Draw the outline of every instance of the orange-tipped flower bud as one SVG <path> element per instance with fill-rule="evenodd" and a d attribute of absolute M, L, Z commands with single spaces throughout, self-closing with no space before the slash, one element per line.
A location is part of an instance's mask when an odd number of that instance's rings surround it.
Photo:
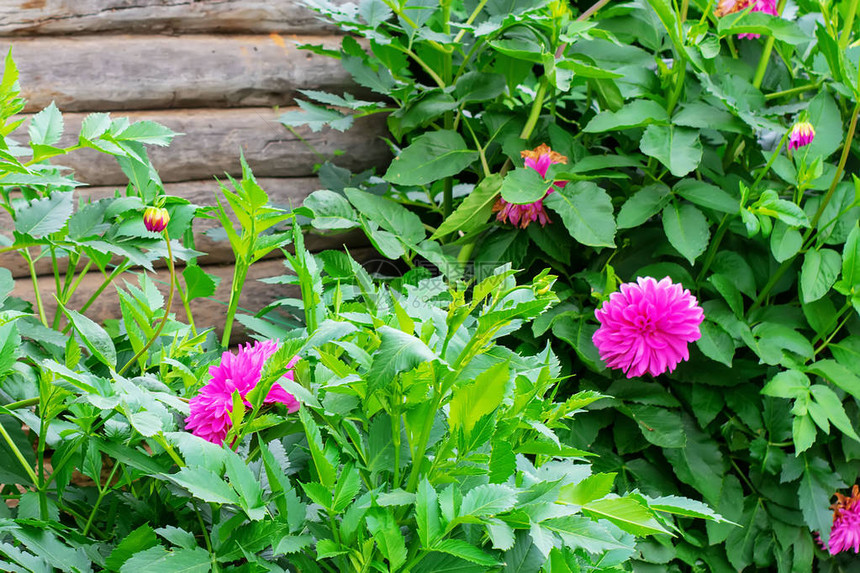
<path fill-rule="evenodd" d="M 148 207 L 145 211 L 143 219 L 145 227 L 148 231 L 160 233 L 167 227 L 170 218 L 167 209 L 156 207 Z"/>

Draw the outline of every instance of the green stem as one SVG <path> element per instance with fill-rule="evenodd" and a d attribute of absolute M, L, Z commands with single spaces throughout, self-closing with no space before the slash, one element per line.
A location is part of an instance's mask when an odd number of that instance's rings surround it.
<path fill-rule="evenodd" d="M 674 88 L 670 95 L 667 105 L 667 113 L 671 116 L 679 98 L 684 85 L 687 62 L 686 59 L 680 58 L 675 61 L 680 63 L 676 73 L 675 84 Z"/>
<path fill-rule="evenodd" d="M 35 486 L 39 483 L 39 481 L 32 467 L 28 463 L 2 424 L 0 424 L 0 434 L 6 442 L 9 448 L 13 453 Z"/>
<path fill-rule="evenodd" d="M 103 499 L 107 492 L 112 491 L 109 486 L 113 479 L 117 470 L 120 466 L 120 463 L 115 463 L 108 478 L 104 488 L 99 483 L 99 493 L 82 532 L 83 536 L 87 536 L 99 507 Z"/>
<path fill-rule="evenodd" d="M 473 11 L 464 24 L 460 31 L 454 39 L 453 44 L 459 44 L 466 32 L 468 27 L 472 24 L 478 15 L 485 6 L 488 0 L 481 0 L 477 6 Z"/>
<path fill-rule="evenodd" d="M 116 277 L 127 269 L 128 259 L 115 268 L 110 275 L 106 277 L 102 284 L 96 289 L 79 311 L 81 313 L 85 313 L 88 309 L 102 293 L 112 282 Z M 63 332 L 64 333 L 68 332 L 71 328 L 71 322 L 64 327 Z M 80 281 L 80 276 L 76 283 L 75 288 Z"/>
<path fill-rule="evenodd" d="M 238 307 L 239 300 L 248 271 L 248 266 L 242 261 L 237 261 L 234 267 L 233 279 L 230 298 L 229 300 L 225 326 L 222 338 L 221 346 L 226 349 L 229 345 L 230 338 L 233 324 Z"/>
<path fill-rule="evenodd" d="M 39 317 L 45 327 L 49 327 L 41 296 L 36 272 L 33 261 L 28 248 L 23 248 L 22 255 L 27 263 L 27 264 L 34 290 L 36 304 L 37 306 Z"/>
<path fill-rule="evenodd" d="M 819 88 L 821 84 L 819 81 L 814 83 L 805 85 L 777 92 L 770 93 L 765 95 L 765 100 L 770 100 L 814 90 Z"/>
<path fill-rule="evenodd" d="M 186 296 L 186 291 L 182 287 L 178 279 L 176 286 L 186 314 L 186 319 L 191 329 L 192 336 L 196 336 L 197 332 L 193 318 L 192 312 L 190 306 L 190 302 Z"/>
<path fill-rule="evenodd" d="M 126 370 L 140 357 L 145 353 L 159 336 L 168 320 L 174 295 L 176 281 L 175 270 L 169 236 L 166 228 L 164 232 L 168 255 L 167 261 L 170 277 L 170 283 L 168 297 L 163 316 L 156 330 L 153 335 L 143 347 L 116 373 L 120 375 Z"/>
<path fill-rule="evenodd" d="M 14 410 L 33 406 L 39 404 L 40 398 L 36 396 L 35 398 L 31 398 L 14 402 L 4 406 L 5 409 L 10 410 Z"/>
<path fill-rule="evenodd" d="M 543 105 L 543 103 L 547 90 L 548 81 L 544 75 L 541 79 L 526 123 L 520 135 L 520 139 L 527 140 L 530 138 L 539 118 Z"/>
<path fill-rule="evenodd" d="M 763 79 L 767 69 L 768 65 L 775 41 L 775 36 L 772 35 L 767 38 L 757 67 L 753 81 L 753 85 L 756 89 L 760 89 Z M 779 0 L 777 8 L 777 14 L 781 15 L 785 6 L 786 0 Z"/>
<path fill-rule="evenodd" d="M 415 492 L 417 488 L 421 475 L 421 467 L 423 463 L 424 456 L 435 419 L 436 412 L 438 411 L 442 398 L 441 390 L 438 387 L 434 389 L 434 397 L 429 410 L 425 418 L 423 427 L 415 448 L 412 453 L 412 465 L 407 486 L 407 492 Z"/>
<path fill-rule="evenodd" d="M 725 214 L 722 218 L 714 237 L 709 246 L 708 251 L 704 260 L 703 265 L 696 279 L 696 283 L 701 282 L 714 259 L 720 244 L 728 228 L 729 215 Z"/>
<path fill-rule="evenodd" d="M 843 316 L 845 312 L 852 308 L 851 300 L 849 298 L 843 306 L 829 322 L 824 330 L 825 332 L 829 331 L 832 327 L 836 325 Z M 813 346 L 819 342 L 824 337 L 819 333 L 813 338 L 812 343 Z"/>
<path fill-rule="evenodd" d="M 853 313 L 848 313 L 841 321 L 834 330 L 823 342 L 818 348 L 814 350 L 814 355 L 818 355 L 821 351 L 825 349 L 836 335 L 853 316 Z"/>
<path fill-rule="evenodd" d="M 840 50 L 845 51 L 848 47 L 849 44 L 854 21 L 858 6 L 858 0 L 851 0 L 848 14 L 845 19 L 840 37 L 839 38 L 839 44 Z"/>

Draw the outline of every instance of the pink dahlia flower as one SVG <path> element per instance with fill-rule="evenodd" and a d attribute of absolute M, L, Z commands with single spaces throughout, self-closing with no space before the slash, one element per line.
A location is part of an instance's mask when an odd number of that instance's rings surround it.
<path fill-rule="evenodd" d="M 791 129 L 789 136 L 788 150 L 791 150 L 800 148 L 810 144 L 815 139 L 815 130 L 811 123 L 804 121 L 795 124 Z"/>
<path fill-rule="evenodd" d="M 777 8 L 775 0 L 719 0 L 715 13 L 716 17 L 720 17 L 741 11 L 752 5 L 751 12 L 763 12 L 774 16 L 778 15 Z M 746 33 L 748 34 L 739 34 L 738 38 L 745 38 L 750 39 L 755 38 L 759 38 L 760 34 Z"/>
<path fill-rule="evenodd" d="M 609 367 L 623 370 L 629 378 L 640 376 L 647 372 L 654 376 L 673 371 L 679 362 L 689 359 L 688 344 L 701 338 L 700 329 L 704 314 L 695 297 L 687 290 L 667 277 L 658 282 L 652 277 L 639 278 L 636 283 L 627 283 L 620 286 L 620 290 L 611 294 L 609 298 L 595 314 L 601 325 L 593 336 L 593 341 L 597 347 L 601 358 Z"/>
<path fill-rule="evenodd" d="M 834 517 L 828 547 L 829 552 L 834 555 L 840 552 L 853 549 L 855 554 L 860 553 L 860 487 L 853 485 L 851 497 L 846 497 L 840 493 L 836 492 L 837 502 L 830 508 L 834 509 Z"/>
<path fill-rule="evenodd" d="M 270 341 L 249 343 L 239 349 L 238 353 L 224 352 L 220 365 L 209 367 L 210 380 L 189 402 L 190 414 L 186 421 L 186 428 L 196 435 L 216 444 L 222 445 L 232 423 L 230 418 L 234 391 L 238 391 L 243 398 L 260 382 L 264 362 L 278 350 L 277 341 Z M 299 409 L 299 404 L 295 397 L 283 389 L 278 383 L 272 385 L 264 401 L 265 405 L 278 402 L 286 405 L 288 412 L 293 413 Z M 284 378 L 293 380 L 292 368 L 299 359 L 296 355 L 288 364 Z M 251 405 L 245 400 L 246 407 Z"/>
<path fill-rule="evenodd" d="M 544 198 L 555 190 L 552 185 L 543 197 L 533 203 L 523 205 L 510 203 L 501 197 L 498 198 L 492 210 L 497 213 L 496 220 L 503 223 L 507 222 L 524 229 L 532 222 L 537 221 L 543 226 L 551 222 L 542 202 Z M 544 178 L 551 164 L 567 164 L 567 157 L 553 151 L 545 143 L 532 150 L 521 151 L 521 155 L 525 160 L 525 166 L 538 172 Z M 567 181 L 559 181 L 554 183 L 554 187 L 563 188 Z"/>

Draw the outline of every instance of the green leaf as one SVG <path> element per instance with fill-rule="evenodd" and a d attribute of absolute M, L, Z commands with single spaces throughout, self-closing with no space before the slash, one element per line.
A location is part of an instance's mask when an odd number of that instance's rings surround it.
<path fill-rule="evenodd" d="M 115 370 L 117 357 L 116 350 L 112 340 L 105 330 L 95 322 L 76 311 L 67 309 L 60 304 L 63 311 L 67 316 L 71 322 L 75 330 L 80 336 L 92 355 L 111 368 Z"/>
<path fill-rule="evenodd" d="M 333 494 L 332 510 L 337 513 L 341 512 L 346 509 L 358 493 L 361 486 L 360 472 L 349 462 L 344 465 Z"/>
<path fill-rule="evenodd" d="M 436 539 L 440 535 L 442 527 L 439 511 L 438 498 L 436 491 L 425 477 L 420 482 L 417 490 L 415 510 L 418 533 L 422 546 L 429 547 Z"/>
<path fill-rule="evenodd" d="M 53 101 L 50 105 L 32 117 L 28 130 L 31 142 L 33 144 L 52 146 L 60 140 L 64 129 L 64 124 L 62 116 L 59 110 Z"/>
<path fill-rule="evenodd" d="M 690 204 L 674 202 L 663 210 L 662 219 L 664 231 L 671 245 L 693 265 L 698 256 L 702 254 L 707 247 L 710 235 L 708 221 L 698 208 Z"/>
<path fill-rule="evenodd" d="M 808 372 L 822 377 L 831 383 L 860 400 L 860 377 L 853 371 L 839 362 L 827 359 L 818 361 L 809 366 Z"/>
<path fill-rule="evenodd" d="M 604 497 L 610 493 L 617 473 L 598 473 L 590 476 L 575 484 L 569 484 L 562 487 L 559 493 L 558 502 L 571 504 L 582 505 Z"/>
<path fill-rule="evenodd" d="M 512 445 L 508 441 L 500 439 L 493 441 L 489 465 L 489 479 L 490 483 L 505 483 L 514 473 L 516 469 L 516 458 Z"/>
<path fill-rule="evenodd" d="M 380 552 L 389 562 L 390 570 L 395 571 L 406 562 L 407 552 L 404 538 L 391 511 L 373 507 L 366 516 L 366 524 Z"/>
<path fill-rule="evenodd" d="M 166 127 L 153 121 L 144 120 L 136 122 L 130 125 L 114 137 L 119 141 L 130 141 L 161 146 L 168 146 L 174 137 L 178 134 Z"/>
<path fill-rule="evenodd" d="M 792 434 L 796 455 L 809 449 L 815 441 L 816 433 L 815 425 L 812 419 L 809 415 L 796 415 L 792 422 Z"/>
<path fill-rule="evenodd" d="M 502 178 L 496 173 L 482 180 L 457 208 L 454 212 L 446 218 L 429 239 L 436 240 L 451 233 L 459 231 L 465 234 L 470 233 L 482 227 L 492 215 L 492 208 L 502 184 Z"/>
<path fill-rule="evenodd" d="M 460 76 L 455 83 L 454 90 L 454 94 L 459 104 L 474 102 L 479 102 L 492 100 L 504 93 L 506 85 L 505 76 L 501 74 L 475 71 L 470 71 Z"/>
<path fill-rule="evenodd" d="M 23 545 L 33 553 L 45 559 L 55 568 L 67 573 L 90 573 L 92 563 L 82 548 L 72 548 L 61 541 L 52 531 L 45 529 L 39 529 L 21 524 L 4 533 L 9 533 Z"/>
<path fill-rule="evenodd" d="M 358 226 L 356 215 L 349 202 L 343 195 L 327 190 L 319 190 L 310 194 L 303 202 L 303 209 L 310 209 L 314 216 L 311 223 L 314 228 L 323 230 L 334 229 L 340 230 L 353 228 Z"/>
<path fill-rule="evenodd" d="M 632 228 L 640 225 L 662 210 L 667 204 L 671 198 L 669 189 L 664 183 L 656 183 L 642 188 L 626 201 L 620 210 L 617 219 L 617 225 L 619 229 Z"/>
<path fill-rule="evenodd" d="M 860 223 L 854 225 L 854 227 L 850 233 L 843 248 L 842 263 L 842 273 L 845 286 L 853 292 L 860 292 Z"/>
<path fill-rule="evenodd" d="M 767 530 L 768 519 L 762 504 L 756 496 L 748 496 L 744 501 L 743 515 L 739 521 L 740 526 L 731 529 L 726 542 L 726 554 L 731 564 L 739 571 L 743 570 L 752 563 L 756 540 Z"/>
<path fill-rule="evenodd" d="M 319 132 L 322 128 L 327 127 L 343 132 L 352 126 L 354 119 L 351 115 L 346 115 L 337 110 L 318 105 L 302 100 L 296 100 L 302 111 L 291 110 L 284 113 L 278 117 L 278 121 L 287 126 L 296 127 L 306 125 L 310 128 L 312 132 Z"/>
<path fill-rule="evenodd" d="M 702 502 L 678 496 L 671 495 L 648 500 L 649 507 L 655 510 L 682 516 L 703 519 L 720 523 L 732 523 L 727 520 L 718 514 L 711 508 Z"/>
<path fill-rule="evenodd" d="M 517 498 L 516 491 L 507 486 L 498 484 L 484 484 L 471 489 L 464 497 L 460 509 L 459 516 L 490 517 L 510 510 L 515 506 Z"/>
<path fill-rule="evenodd" d="M 19 210 L 16 215 L 15 230 L 19 233 L 36 238 L 40 238 L 61 230 L 72 215 L 73 205 L 73 191 L 66 192 L 54 191 L 50 196 L 32 201 L 26 206 Z"/>
<path fill-rule="evenodd" d="M 251 521 L 257 521 L 267 516 L 268 512 L 262 498 L 263 492 L 258 480 L 240 456 L 231 450 L 226 449 L 227 455 L 225 459 L 226 473 L 232 487 L 239 495 L 239 505 Z"/>
<path fill-rule="evenodd" d="M 139 527 L 128 534 L 125 537 L 113 550 L 105 562 L 106 567 L 111 570 L 119 570 L 126 561 L 134 554 L 150 548 L 154 546 L 158 543 L 155 533 L 149 524 L 144 524 Z"/>
<path fill-rule="evenodd" d="M 719 501 L 723 475 L 727 464 L 721 452 L 718 444 L 708 435 L 701 431 L 691 418 L 685 417 L 683 423 L 683 427 L 686 438 L 686 444 L 684 448 L 678 448 L 664 449 L 663 452 L 675 473 L 681 481 L 693 487 L 702 494 L 706 501 L 713 505 L 717 505 Z"/>
<path fill-rule="evenodd" d="M 228 503 L 238 505 L 240 501 L 234 490 L 217 474 L 207 469 L 200 467 L 184 467 L 177 473 L 164 476 L 169 480 L 186 489 L 195 497 L 207 502 L 222 504 Z"/>
<path fill-rule="evenodd" d="M 587 133 L 595 133 L 639 127 L 655 122 L 667 121 L 668 117 L 665 107 L 649 99 L 636 99 L 615 112 L 611 111 L 603 111 L 597 114 L 586 126 L 583 130 Z"/>
<path fill-rule="evenodd" d="M 394 159 L 384 177 L 388 181 L 395 184 L 410 185 L 424 185 L 440 179 L 458 174 L 478 158 L 478 153 L 469 149 L 462 137 L 455 131 L 441 130 L 424 134 L 418 137 Z"/>
<path fill-rule="evenodd" d="M 206 273 L 198 264 L 188 264 L 182 272 L 186 285 L 186 295 L 189 301 L 198 298 L 204 298 L 212 296 L 215 292 L 220 281 L 220 277 Z"/>
<path fill-rule="evenodd" d="M 845 485 L 827 462 L 819 458 L 806 454 L 797 456 L 802 468 L 802 475 L 798 490 L 798 502 L 805 521 L 810 530 L 818 532 L 825 545 L 828 541 L 833 520 L 832 512 L 829 508 L 831 496 L 834 492 Z"/>
<path fill-rule="evenodd" d="M 410 370 L 425 362 L 439 360 L 436 354 L 418 338 L 388 326 L 382 326 L 378 329 L 381 339 L 380 346 L 373 355 L 374 360 L 366 376 L 368 383 L 368 392 L 388 386 L 397 374 Z"/>
<path fill-rule="evenodd" d="M 386 198 L 364 192 L 354 188 L 346 188 L 344 192 L 349 200 L 359 212 L 384 229 L 398 236 L 408 243 L 417 244 L 425 238 L 425 234 L 422 222 L 418 216 L 396 202 Z"/>
<path fill-rule="evenodd" d="M 809 395 L 810 382 L 806 374 L 796 370 L 787 370 L 778 373 L 767 383 L 761 391 L 765 395 L 783 398 L 797 398 Z"/>
<path fill-rule="evenodd" d="M 510 203 L 517 204 L 531 204 L 543 198 L 552 184 L 551 182 L 545 180 L 536 170 L 526 167 L 516 169 L 505 176 L 501 186 L 501 194 L 504 199 Z"/>
<path fill-rule="evenodd" d="M 199 547 L 192 549 L 176 549 L 172 551 L 168 551 L 161 546 L 157 546 L 146 550 L 137 554 L 127 561 L 121 569 L 119 573 L 209 573 L 211 565 L 211 558 L 208 552 Z"/>
<path fill-rule="evenodd" d="M 762 12 L 751 12 L 744 11 L 733 14 L 718 19 L 717 33 L 721 36 L 736 34 L 757 34 L 774 37 L 779 40 L 794 45 L 809 41 L 813 39 L 807 34 L 794 22 Z"/>
<path fill-rule="evenodd" d="M 701 337 L 696 343 L 698 347 L 702 352 L 707 357 L 731 367 L 735 349 L 733 341 L 730 335 L 719 325 L 709 320 L 705 320 L 700 326 Z"/>
<path fill-rule="evenodd" d="M 558 534 L 569 548 L 575 550 L 581 548 L 593 554 L 601 554 L 612 549 L 629 550 L 628 546 L 621 543 L 608 532 L 606 525 L 580 515 L 570 515 L 568 516 L 548 519 L 541 522 L 542 527 Z"/>
<path fill-rule="evenodd" d="M 584 505 L 582 509 L 585 514 L 609 520 L 623 530 L 638 536 L 669 532 L 654 518 L 650 510 L 632 497 L 617 497 L 597 500 Z"/>
<path fill-rule="evenodd" d="M 684 433 L 680 414 L 675 410 L 640 404 L 627 404 L 631 417 L 636 421 L 639 428 L 646 440 L 663 448 L 683 448 L 686 443 L 686 438 Z"/>
<path fill-rule="evenodd" d="M 771 190 L 765 190 L 758 200 L 750 207 L 751 211 L 756 214 L 769 216 L 781 221 L 790 226 L 799 227 L 809 227 L 810 223 L 808 218 L 804 211 L 791 201 L 780 199 L 776 192 Z"/>
<path fill-rule="evenodd" d="M 739 212 L 740 208 L 739 200 L 718 187 L 695 179 L 685 179 L 674 185 L 673 192 L 699 206 L 730 214 L 735 214 Z"/>
<path fill-rule="evenodd" d="M 449 408 L 448 419 L 452 432 L 462 428 L 468 436 L 478 420 L 496 410 L 503 400 L 505 393 L 505 388 L 509 379 L 509 366 L 507 362 L 500 362 L 478 375 L 473 383 L 455 387 Z"/>
<path fill-rule="evenodd" d="M 641 137 L 640 148 L 642 152 L 651 157 L 658 159 L 676 177 L 682 177 L 695 169 L 699 164 L 702 158 L 702 147 L 697 130 L 681 127 L 658 125 L 649 125 Z"/>
<path fill-rule="evenodd" d="M 446 553 L 483 566 L 491 567 L 500 564 L 497 560 L 479 548 L 465 541 L 458 539 L 445 539 L 433 546 L 431 551 Z"/>
<path fill-rule="evenodd" d="M 828 293 L 838 277 L 842 260 L 841 256 L 835 251 L 825 248 L 818 250 L 810 250 L 805 253 L 800 276 L 800 283 L 801 299 L 803 303 L 809 303 L 820 299 Z"/>
<path fill-rule="evenodd" d="M 854 429 L 851 422 L 846 413 L 841 401 L 833 390 L 824 385 L 816 384 L 811 387 L 810 390 L 816 403 L 820 405 L 830 422 L 844 434 L 860 443 L 860 439 Z"/>
<path fill-rule="evenodd" d="M 615 247 L 614 239 L 616 232 L 616 228 L 611 200 L 607 193 L 595 184 L 588 181 L 580 181 L 556 190 L 544 200 L 544 205 L 561 215 L 564 225 L 575 240 L 584 245 L 596 247 Z"/>
<path fill-rule="evenodd" d="M 781 263 L 797 254 L 802 245 L 802 235 L 796 228 L 790 227 L 779 220 L 773 227 L 771 234 L 770 241 L 771 251 L 776 261 Z"/>

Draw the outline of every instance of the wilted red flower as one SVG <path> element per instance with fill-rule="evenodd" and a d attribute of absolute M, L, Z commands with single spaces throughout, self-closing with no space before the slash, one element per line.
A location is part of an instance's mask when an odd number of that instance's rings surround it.
<path fill-rule="evenodd" d="M 788 150 L 800 148 L 810 144 L 815 139 L 815 130 L 811 123 L 807 121 L 803 121 L 795 124 L 791 129 L 789 136 Z"/>
<path fill-rule="evenodd" d="M 544 198 L 555 190 L 552 185 L 542 198 L 532 203 L 523 205 L 510 203 L 501 197 L 498 198 L 492 210 L 497 213 L 496 220 L 503 223 L 507 222 L 524 229 L 533 221 L 537 221 L 543 226 L 551 222 L 542 202 Z M 538 172 L 544 178 L 551 164 L 564 164 L 568 161 L 566 157 L 552 150 L 546 144 L 542 144 L 533 150 L 526 150 L 521 152 L 521 157 L 525 158 L 525 166 Z M 559 181 L 554 183 L 554 187 L 563 188 L 567 181 Z"/>
<path fill-rule="evenodd" d="M 209 367 L 210 381 L 189 402 L 190 414 L 186 421 L 186 430 L 213 443 L 222 444 L 232 424 L 230 417 L 233 405 L 233 392 L 238 391 L 242 399 L 260 382 L 264 362 L 277 351 L 278 345 L 276 341 L 269 340 L 240 347 L 236 356 L 229 351 L 223 353 L 220 365 Z M 279 384 L 274 383 L 263 402 L 267 404 L 278 402 L 285 404 L 289 413 L 296 412 L 299 408 L 299 403 L 292 394 L 285 391 Z M 299 359 L 296 355 L 288 364 L 284 378 L 293 380 L 292 368 Z M 250 406 L 246 399 L 245 406 Z"/>
<path fill-rule="evenodd" d="M 167 227 L 170 219 L 168 211 L 163 208 L 150 206 L 146 208 L 143 218 L 145 227 L 148 231 L 160 233 Z"/>
<path fill-rule="evenodd" d="M 674 370 L 678 363 L 689 358 L 688 344 L 700 338 L 700 327 L 704 314 L 695 297 L 687 290 L 667 277 L 658 282 L 652 277 L 639 278 L 636 283 L 627 283 L 620 286 L 620 290 L 611 294 L 609 298 L 595 314 L 601 325 L 593 336 L 593 342 L 597 347 L 601 358 L 611 368 L 622 369 L 629 378 L 640 376 L 647 372 L 654 376 Z"/>
<path fill-rule="evenodd" d="M 834 510 L 833 522 L 828 547 L 829 552 L 834 555 L 840 552 L 849 550 L 853 548 L 855 554 L 860 553 L 860 487 L 854 484 L 851 497 L 847 497 L 838 492 L 836 494 L 837 502 L 830 507 Z"/>

